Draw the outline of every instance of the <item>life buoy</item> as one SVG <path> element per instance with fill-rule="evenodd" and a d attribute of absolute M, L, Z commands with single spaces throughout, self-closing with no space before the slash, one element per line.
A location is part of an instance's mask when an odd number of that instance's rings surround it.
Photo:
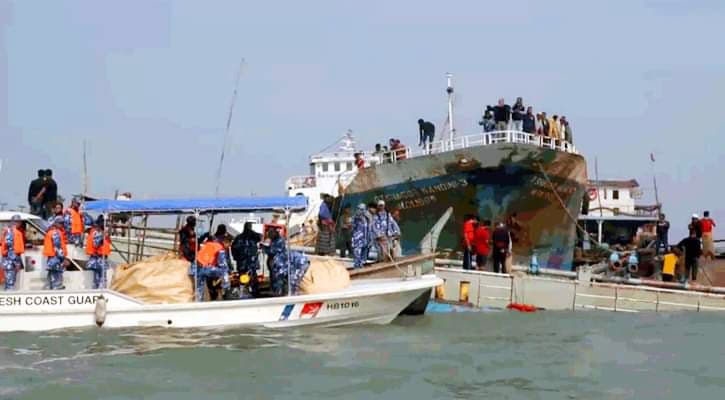
<path fill-rule="evenodd" d="M 587 191 L 588 195 L 590 200 L 594 200 L 597 198 L 598 192 L 596 188 L 589 188 Z"/>
<path fill-rule="evenodd" d="M 518 311 L 523 312 L 533 312 L 537 311 L 537 310 L 536 306 L 528 304 L 512 303 L 511 303 L 506 307 L 509 309 Z"/>

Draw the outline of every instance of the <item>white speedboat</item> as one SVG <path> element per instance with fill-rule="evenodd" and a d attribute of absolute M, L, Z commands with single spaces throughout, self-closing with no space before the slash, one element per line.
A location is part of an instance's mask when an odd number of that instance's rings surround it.
<path fill-rule="evenodd" d="M 147 304 L 137 299 L 112 290 L 87 290 L 88 279 L 73 279 L 76 274 L 91 274 L 87 271 L 67 271 L 66 280 L 78 283 L 67 290 L 61 291 L 33 290 L 21 285 L 18 291 L 0 292 L 0 332 L 23 331 L 41 331 L 72 328 L 102 327 L 107 328 L 126 328 L 148 326 L 164 326 L 174 328 L 237 326 L 259 326 L 275 328 L 312 325 L 333 326 L 365 323 L 376 324 L 388 324 L 420 295 L 443 282 L 433 275 L 410 274 L 402 278 L 354 280 L 348 288 L 320 294 L 223 301 L 167 304 Z M 282 210 L 287 214 L 306 207 L 306 199 L 300 196 L 289 198 L 219 199 L 201 199 L 152 201 L 100 201 L 87 203 L 86 209 L 91 212 L 111 213 L 116 212 L 147 214 L 191 213 L 198 215 L 206 213 Z M 410 270 L 421 270 L 411 265 Z"/>
<path fill-rule="evenodd" d="M 417 278 L 407 279 L 377 279 L 352 281 L 351 286 L 343 290 L 321 294 L 225 301 L 177 304 L 146 304 L 125 295 L 109 290 L 92 290 L 5 292 L 0 295 L 0 332 L 21 331 L 40 331 L 85 327 L 126 328 L 148 326 L 162 326 L 174 328 L 214 327 L 227 326 L 260 326 L 274 328 L 313 325 L 334 326 L 365 323 L 372 324 L 388 324 L 418 296 L 443 282 L 433 275 L 425 275 Z"/>

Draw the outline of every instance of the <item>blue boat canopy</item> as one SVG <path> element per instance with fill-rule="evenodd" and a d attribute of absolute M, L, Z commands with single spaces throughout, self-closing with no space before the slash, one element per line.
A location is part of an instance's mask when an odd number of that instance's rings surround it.
<path fill-rule="evenodd" d="M 198 213 L 233 213 L 256 212 L 270 212 L 283 210 L 298 211 L 306 209 L 307 205 L 307 198 L 303 196 L 296 196 L 292 197 L 262 197 L 240 198 L 197 198 L 175 199 L 143 200 L 102 200 L 85 202 L 85 210 L 91 212 L 108 213 L 168 214 Z"/>

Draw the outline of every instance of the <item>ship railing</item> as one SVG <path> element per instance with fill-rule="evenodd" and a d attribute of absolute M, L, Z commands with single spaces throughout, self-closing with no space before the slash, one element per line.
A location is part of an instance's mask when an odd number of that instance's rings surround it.
<path fill-rule="evenodd" d="M 521 144 L 526 144 L 574 154 L 579 154 L 573 145 L 567 141 L 519 131 L 507 130 L 503 131 L 495 131 L 457 137 L 452 139 L 435 141 L 431 144 L 428 144 L 426 148 L 419 149 L 415 149 L 411 147 L 405 147 L 400 149 L 392 150 L 388 159 L 395 161 L 427 155 L 440 153 L 473 147 L 504 143 Z"/>
<path fill-rule="evenodd" d="M 289 190 L 307 188 L 311 188 L 316 186 L 316 177 L 311 175 L 305 176 L 295 176 L 288 178 L 286 186 Z"/>

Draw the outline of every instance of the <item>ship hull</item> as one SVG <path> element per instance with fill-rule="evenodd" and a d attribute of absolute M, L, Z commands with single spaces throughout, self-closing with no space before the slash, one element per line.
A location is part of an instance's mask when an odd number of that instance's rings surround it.
<path fill-rule="evenodd" d="M 361 170 L 337 200 L 342 209 L 382 199 L 386 201 L 387 208 L 397 217 L 402 232 L 401 245 L 404 255 L 421 251 L 431 241 L 435 250 L 453 256 L 462 249 L 462 228 L 465 215 L 476 214 L 483 220 L 507 222 L 511 228 L 513 241 L 513 263 L 528 264 L 535 253 L 540 266 L 548 268 L 572 269 L 573 248 L 576 240 L 576 220 L 579 214 L 587 177 L 585 160 L 581 155 L 548 149 L 533 145 L 504 143 L 477 146 L 378 165 Z M 438 235 L 431 236 L 432 226 L 444 224 Z"/>

